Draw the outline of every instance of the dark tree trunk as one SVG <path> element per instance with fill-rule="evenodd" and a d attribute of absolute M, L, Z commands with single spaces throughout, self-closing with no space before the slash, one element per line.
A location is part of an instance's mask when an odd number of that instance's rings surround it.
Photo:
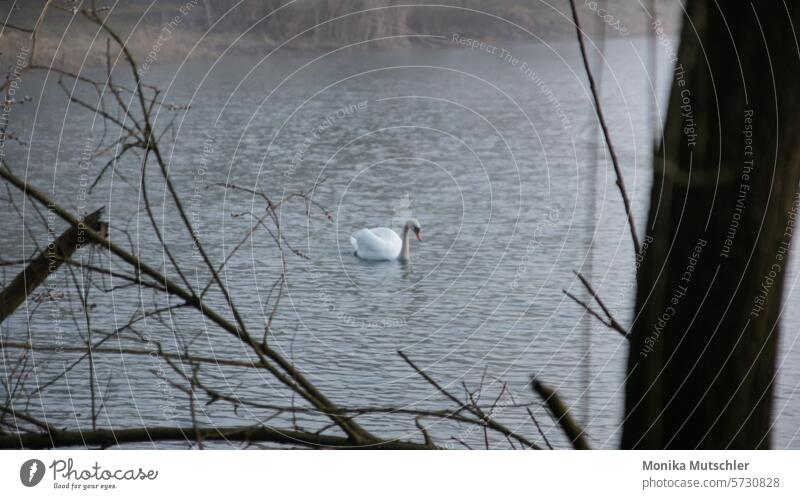
<path fill-rule="evenodd" d="M 799 32 L 800 6 L 797 2 L 693 0 L 688 3 L 669 103 L 663 141 L 656 157 L 647 232 L 652 237 L 638 275 L 635 322 L 632 327 L 622 448 L 769 448 L 776 355 L 783 286 L 794 221 L 800 165 L 800 55 L 795 34 Z"/>

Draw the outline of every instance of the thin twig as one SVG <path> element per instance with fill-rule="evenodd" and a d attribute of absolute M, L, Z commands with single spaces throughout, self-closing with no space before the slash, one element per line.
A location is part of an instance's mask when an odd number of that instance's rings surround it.
<path fill-rule="evenodd" d="M 486 426 L 502 434 L 513 438 L 528 448 L 535 449 L 541 448 L 526 438 L 516 433 L 490 417 L 476 405 L 466 403 L 460 400 L 417 366 L 408 356 L 401 351 L 397 352 L 405 362 L 429 383 L 441 393 L 455 403 L 461 409 L 465 409 L 470 412 L 484 422 Z"/>
<path fill-rule="evenodd" d="M 615 150 L 612 143 L 608 127 L 602 111 L 601 103 L 589 62 L 583 38 L 583 32 L 581 28 L 574 0 L 570 0 L 570 5 L 573 19 L 575 26 L 583 63 L 587 76 L 595 105 L 595 109 L 604 137 L 615 172 L 616 178 L 616 183 L 619 189 L 625 209 L 632 239 L 634 246 L 634 251 L 637 256 L 640 252 L 640 243 L 637 234 L 631 204 L 626 191 L 623 176 Z"/>
<path fill-rule="evenodd" d="M 546 435 L 539 424 L 533 412 L 530 408 L 526 408 L 527 411 L 530 417 L 544 441 L 547 446 L 550 450 L 553 450 L 553 446 L 550 443 Z"/>
<path fill-rule="evenodd" d="M 604 318 L 587 304 L 566 290 L 562 290 L 563 293 L 585 309 L 589 313 L 595 317 L 606 326 L 617 331 L 628 339 L 629 333 L 616 319 L 608 308 L 601 299 L 596 291 L 584 276 L 579 272 L 574 272 L 586 289 L 601 308 L 606 317 Z"/>

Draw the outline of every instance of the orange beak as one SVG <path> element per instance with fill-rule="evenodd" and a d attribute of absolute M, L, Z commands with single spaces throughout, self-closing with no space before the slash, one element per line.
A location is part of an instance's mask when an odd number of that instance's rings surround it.
<path fill-rule="evenodd" d="M 422 236 L 421 231 L 417 231 L 416 233 L 416 237 L 418 241 L 422 241 Z"/>

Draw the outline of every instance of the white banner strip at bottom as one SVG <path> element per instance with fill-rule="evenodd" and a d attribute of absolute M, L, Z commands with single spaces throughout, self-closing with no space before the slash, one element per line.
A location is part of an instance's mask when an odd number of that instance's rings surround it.
<path fill-rule="evenodd" d="M 154 493 L 156 498 L 197 493 L 202 497 L 234 497 L 230 494 L 257 492 L 273 497 L 284 497 L 321 495 L 327 498 L 355 498 L 461 497 L 515 497 L 545 494 L 591 494 L 595 497 L 676 497 L 787 497 L 800 498 L 800 451 L 374 451 L 59 451 L 0 451 L 0 489 L 4 498 L 76 497 L 141 498 Z"/>

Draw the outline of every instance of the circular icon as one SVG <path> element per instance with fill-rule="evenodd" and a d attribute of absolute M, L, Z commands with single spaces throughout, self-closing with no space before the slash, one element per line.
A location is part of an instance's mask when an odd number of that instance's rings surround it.
<path fill-rule="evenodd" d="M 30 459 L 23 463 L 20 469 L 20 479 L 23 485 L 27 487 L 33 487 L 40 483 L 45 474 L 45 466 L 43 462 L 37 459 Z"/>

